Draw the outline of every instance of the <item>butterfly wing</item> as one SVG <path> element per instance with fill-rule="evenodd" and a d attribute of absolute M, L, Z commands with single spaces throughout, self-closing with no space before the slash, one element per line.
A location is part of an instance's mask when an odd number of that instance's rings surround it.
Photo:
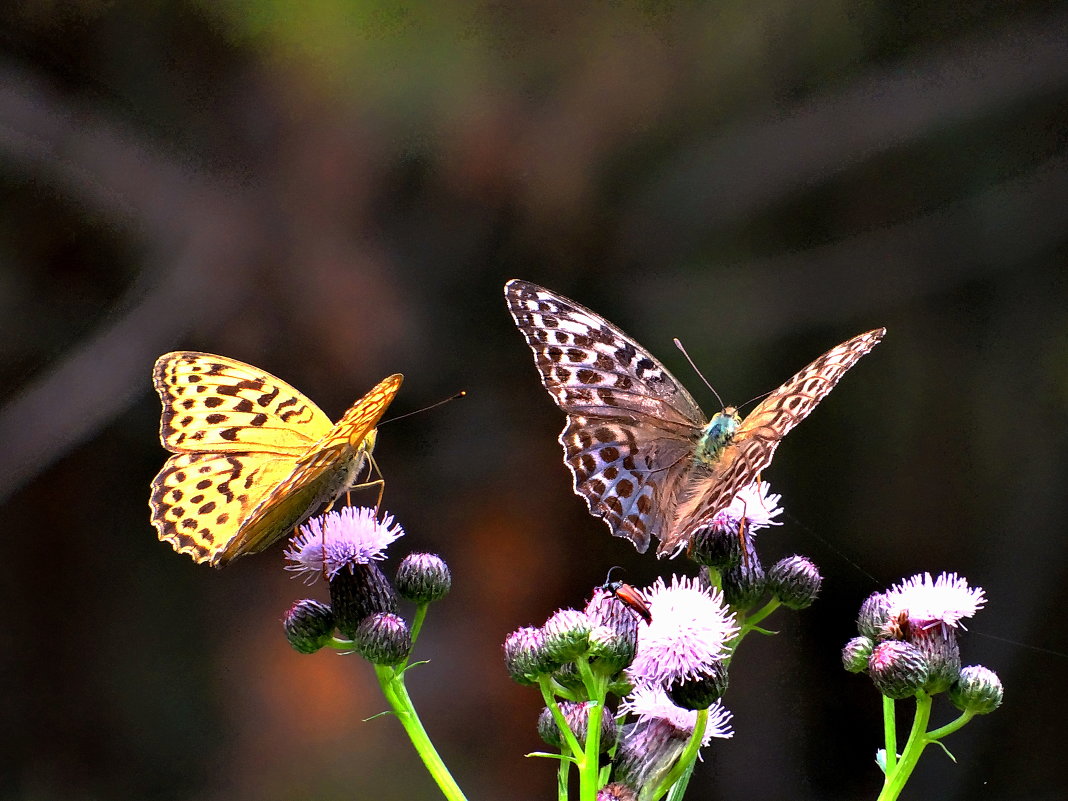
<path fill-rule="evenodd" d="M 176 453 L 217 452 L 253 452 L 300 455 L 334 428 L 329 418 L 311 401 L 290 385 L 263 370 L 230 358 L 200 352 L 180 351 L 162 355 L 155 364 L 153 382 L 162 402 L 160 437 L 164 448 Z"/>
<path fill-rule="evenodd" d="M 399 373 L 386 378 L 352 406 L 328 434 L 305 453 L 294 465 L 290 462 L 290 472 L 271 488 L 242 522 L 238 534 L 213 557 L 212 564 L 220 565 L 240 556 L 264 550 L 305 520 L 321 506 L 332 502 L 355 485 L 374 447 L 374 429 L 398 391 L 403 378 Z"/>
<path fill-rule="evenodd" d="M 567 413 L 567 423 L 559 438 L 565 453 L 565 463 L 573 474 L 575 492 L 585 499 L 592 514 L 605 520 L 613 535 L 628 538 L 641 553 L 647 549 L 651 536 L 660 537 L 678 499 L 684 475 L 692 466 L 694 447 L 706 420 L 695 401 L 662 364 L 614 325 L 584 306 L 532 283 L 514 279 L 504 285 L 508 309 L 532 350 L 543 384 L 558 406 Z"/>
<path fill-rule="evenodd" d="M 716 462 L 688 493 L 686 500 L 678 505 L 675 521 L 669 536 L 661 541 L 657 555 L 672 553 L 688 541 L 696 530 L 710 521 L 714 515 L 727 506 L 739 491 L 756 480 L 762 470 L 768 466 L 781 439 L 810 413 L 855 363 L 882 339 L 886 329 L 880 328 L 859 335 L 832 349 L 804 368 L 767 397 L 741 422 L 730 442 Z"/>
<path fill-rule="evenodd" d="M 166 354 L 158 359 L 152 376 L 163 405 L 160 434 L 164 447 L 176 453 L 153 480 L 150 499 L 151 519 L 160 538 L 195 560 L 219 566 L 238 556 L 264 549 L 319 508 L 352 486 L 373 446 L 373 430 L 401 384 L 401 375 L 388 376 L 350 409 L 335 426 L 313 402 L 288 384 L 251 365 L 217 355 L 186 351 Z"/>

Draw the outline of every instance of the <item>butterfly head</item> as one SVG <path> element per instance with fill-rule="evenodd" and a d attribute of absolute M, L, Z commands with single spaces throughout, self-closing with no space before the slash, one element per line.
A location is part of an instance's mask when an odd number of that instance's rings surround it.
<path fill-rule="evenodd" d="M 735 407 L 726 407 L 722 412 L 715 414 L 702 430 L 695 454 L 698 460 L 708 463 L 714 463 L 731 440 L 741 421 L 740 416 Z"/>

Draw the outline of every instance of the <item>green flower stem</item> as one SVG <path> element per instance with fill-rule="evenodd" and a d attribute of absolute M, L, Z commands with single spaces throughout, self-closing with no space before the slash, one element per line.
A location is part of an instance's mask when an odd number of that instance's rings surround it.
<path fill-rule="evenodd" d="M 742 630 L 739 635 L 739 639 L 750 631 L 756 628 L 758 624 L 781 606 L 781 602 L 775 598 L 767 602 L 760 610 L 744 618 L 741 625 Z"/>
<path fill-rule="evenodd" d="M 678 782 L 683 781 L 681 792 L 673 792 L 673 797 L 681 798 L 693 769 L 700 748 L 703 742 L 709 714 L 708 708 L 698 711 L 694 728 L 685 748 L 672 768 L 660 782 L 652 797 L 654 801 L 662 796 Z"/>
<path fill-rule="evenodd" d="M 568 801 L 568 781 L 570 769 L 572 762 L 569 758 L 560 758 L 559 763 L 557 777 L 557 781 L 558 801 Z"/>
<path fill-rule="evenodd" d="M 450 801 L 466 801 L 464 794 L 454 780 L 433 745 L 416 712 L 405 686 L 403 670 L 388 666 L 375 665 L 374 669 L 383 692 L 393 712 L 401 723 L 416 751 L 446 799 Z"/>
<path fill-rule="evenodd" d="M 938 740 L 958 730 L 969 722 L 975 716 L 974 712 L 965 711 L 955 720 L 937 729 L 927 732 L 927 739 L 934 741 Z"/>
<path fill-rule="evenodd" d="M 888 775 L 895 769 L 897 762 L 896 712 L 895 701 L 887 696 L 882 696 L 884 725 L 885 761 L 885 774 Z"/>
<path fill-rule="evenodd" d="M 429 606 L 428 602 L 417 605 L 410 629 L 410 633 L 413 650 L 426 617 Z"/>
<path fill-rule="evenodd" d="M 932 697 L 920 690 L 916 695 L 916 711 L 909 737 L 899 761 L 893 770 L 888 767 L 882 791 L 878 797 L 878 801 L 896 801 L 915 767 L 926 746 L 932 742 L 927 733 L 927 725 L 930 719 Z"/>
<path fill-rule="evenodd" d="M 579 764 L 580 791 L 580 801 L 595 801 L 600 785 L 599 755 L 600 751 L 601 727 L 607 693 L 608 677 L 596 674 L 590 667 L 588 659 L 575 660 L 577 668 L 589 695 L 590 701 L 586 731 L 586 740 L 582 763 Z"/>

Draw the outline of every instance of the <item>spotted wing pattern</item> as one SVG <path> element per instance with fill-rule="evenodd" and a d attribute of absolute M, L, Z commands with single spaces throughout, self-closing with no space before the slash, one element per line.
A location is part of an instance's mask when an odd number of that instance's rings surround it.
<path fill-rule="evenodd" d="M 757 479 L 761 471 L 769 465 L 780 441 L 791 429 L 808 416 L 853 365 L 883 338 L 886 329 L 880 328 L 861 334 L 830 350 L 799 372 L 767 397 L 742 421 L 728 445 L 720 456 L 707 479 L 700 481 L 692 494 L 677 509 L 675 522 L 668 537 L 662 540 L 658 553 L 671 553 L 688 542 L 693 533 L 729 504 L 737 493 Z"/>
<path fill-rule="evenodd" d="M 568 417 L 560 439 L 565 452 L 565 463 L 572 472 L 575 492 L 585 499 L 592 514 L 605 520 L 613 535 L 628 538 L 641 553 L 647 549 L 652 536 L 664 537 L 664 523 L 671 523 L 662 510 L 673 505 L 692 461 L 696 442 L 706 421 L 695 401 L 662 364 L 612 324 L 579 304 L 526 281 L 511 280 L 504 289 L 511 316 L 532 349 L 543 384 Z"/>
<path fill-rule="evenodd" d="M 853 364 L 882 338 L 883 328 L 856 337 L 826 353 L 765 399 L 742 423 L 715 462 L 709 465 L 694 458 L 707 421 L 691 396 L 657 360 L 611 323 L 575 302 L 528 282 L 513 280 L 506 283 L 505 296 L 512 315 L 531 348 L 544 385 L 569 418 L 560 438 L 577 494 L 585 498 L 592 514 L 604 519 L 614 535 L 628 538 L 644 553 L 653 535 L 660 540 L 658 555 L 674 554 L 703 525 L 722 509 L 769 464 L 780 439 L 814 408 Z"/>
<path fill-rule="evenodd" d="M 151 520 L 160 538 L 197 561 L 220 566 L 238 556 L 263 550 L 324 504 L 332 502 L 356 482 L 374 445 L 374 428 L 399 388 L 402 376 L 389 376 L 355 404 L 336 425 L 308 399 L 291 386 L 258 368 L 225 357 L 187 351 L 165 354 L 156 363 L 153 379 L 163 405 L 160 434 L 163 446 L 174 453 L 153 481 L 150 499 Z"/>

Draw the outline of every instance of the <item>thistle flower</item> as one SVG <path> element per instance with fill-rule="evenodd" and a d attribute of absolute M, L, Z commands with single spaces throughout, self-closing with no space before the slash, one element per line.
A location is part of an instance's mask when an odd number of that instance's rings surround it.
<path fill-rule="evenodd" d="M 934 580 L 928 572 L 902 581 L 886 593 L 889 608 L 884 632 L 896 634 L 917 647 L 928 663 L 929 675 L 924 690 L 930 694 L 942 692 L 950 688 L 960 675 L 961 661 L 956 632 L 957 627 L 963 629 L 961 619 L 972 616 L 985 604 L 984 591 L 980 588 L 969 588 L 967 580 L 955 574 L 941 574 Z"/>
<path fill-rule="evenodd" d="M 583 613 L 573 609 L 564 609 L 556 612 L 547 620 L 544 626 L 546 649 L 551 658 L 561 663 L 570 661 L 584 654 L 589 648 L 589 636 L 592 626 L 588 617 Z"/>
<path fill-rule="evenodd" d="M 364 619 L 357 628 L 353 637 L 357 651 L 373 664 L 393 666 L 402 663 L 408 656 L 412 647 L 411 635 L 406 622 L 397 615 L 389 613 L 376 613 Z"/>
<path fill-rule="evenodd" d="M 696 725 L 698 710 L 681 708 L 673 703 L 669 695 L 661 687 L 643 686 L 635 689 L 619 706 L 618 713 L 634 715 L 641 721 L 662 721 L 672 726 L 684 739 L 688 739 Z M 718 702 L 708 706 L 709 714 L 701 746 L 707 746 L 713 738 L 730 738 L 734 735 L 730 725 L 732 713 Z"/>
<path fill-rule="evenodd" d="M 993 671 L 981 666 L 969 666 L 962 669 L 958 680 L 949 691 L 949 699 L 961 711 L 976 714 L 988 714 L 1000 706 L 1003 700 L 1004 692 L 1000 678 Z"/>
<path fill-rule="evenodd" d="M 284 556 L 290 563 L 285 568 L 307 576 L 312 580 L 323 573 L 329 580 L 345 569 L 352 573 L 356 566 L 384 559 L 386 547 L 405 533 L 401 527 L 394 523 L 392 515 L 384 514 L 380 522 L 377 518 L 375 509 L 368 507 L 344 507 L 338 511 L 333 511 L 311 519 L 300 527 L 300 532 L 292 538 Z"/>
<path fill-rule="evenodd" d="M 444 560 L 435 554 L 421 553 L 412 553 L 405 557 L 398 567 L 395 577 L 396 588 L 401 597 L 416 603 L 423 604 L 434 602 L 444 598 L 451 588 L 451 574 Z"/>
<path fill-rule="evenodd" d="M 506 667 L 513 680 L 524 685 L 536 684 L 540 676 L 551 672 L 559 664 L 549 657 L 545 645 L 545 633 L 541 628 L 523 627 L 509 634 L 504 644 L 505 660 Z"/>
<path fill-rule="evenodd" d="M 767 578 L 767 587 L 775 598 L 788 608 L 798 610 L 808 607 L 814 602 L 819 593 L 822 583 L 822 578 L 816 565 L 805 557 L 795 555 L 781 560 L 770 568 Z"/>
<path fill-rule="evenodd" d="M 723 571 L 731 569 L 741 564 L 756 561 L 753 540 L 757 531 L 771 525 L 782 525 L 775 519 L 783 510 L 777 505 L 782 495 L 770 493 L 770 485 L 766 482 L 754 482 L 736 494 L 728 506 L 716 514 L 708 524 L 697 531 L 692 539 L 688 552 L 689 558 L 699 564 Z M 743 556 L 743 546 L 747 553 Z"/>
<path fill-rule="evenodd" d="M 722 594 L 714 588 L 703 589 L 696 578 L 674 576 L 669 587 L 661 577 L 645 591 L 652 613 L 652 623 L 640 629 L 636 656 L 627 673 L 636 685 L 656 684 L 665 687 L 686 679 L 698 679 L 715 671 L 729 651 L 725 643 L 739 631 L 734 618 L 724 605 Z"/>
<path fill-rule="evenodd" d="M 929 678 L 930 672 L 927 660 L 919 649 L 909 643 L 893 640 L 888 640 L 877 645 L 873 651 L 868 663 L 868 672 L 877 689 L 884 695 L 895 700 L 906 698 L 916 694 L 919 690 L 923 689 Z"/>
<path fill-rule="evenodd" d="M 314 600 L 306 599 L 295 603 L 286 613 L 283 622 L 286 637 L 294 649 L 301 653 L 309 654 L 318 651 L 331 639 L 335 626 L 335 619 L 332 609 L 327 605 Z"/>
<path fill-rule="evenodd" d="M 843 649 L 842 654 L 843 667 L 849 672 L 858 673 L 865 671 L 868 667 L 868 663 L 874 648 L 873 640 L 864 636 L 859 636 L 850 640 Z"/>

